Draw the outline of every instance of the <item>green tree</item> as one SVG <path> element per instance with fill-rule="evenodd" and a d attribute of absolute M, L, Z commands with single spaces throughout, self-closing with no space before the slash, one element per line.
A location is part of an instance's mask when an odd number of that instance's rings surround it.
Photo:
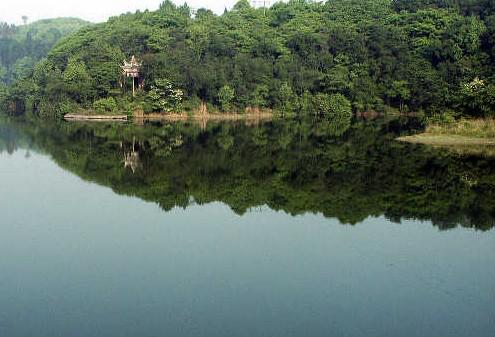
<path fill-rule="evenodd" d="M 101 114 L 112 114 L 116 112 L 117 110 L 117 104 L 114 98 L 112 97 L 108 98 L 100 99 L 94 102 L 93 105 L 94 110 Z"/>
<path fill-rule="evenodd" d="M 151 89 L 147 95 L 147 99 L 151 107 L 151 111 L 158 112 L 164 112 L 168 113 L 173 112 L 181 112 L 182 108 L 183 94 L 182 90 L 174 88 L 174 87 L 171 81 L 167 79 L 157 79 Z"/>
<path fill-rule="evenodd" d="M 278 97 L 279 107 L 282 113 L 283 114 L 284 114 L 293 110 L 294 93 L 292 88 L 291 87 L 288 83 L 284 82 L 280 87 L 278 93 Z"/>
<path fill-rule="evenodd" d="M 64 81 L 67 86 L 67 90 L 68 94 L 78 102 L 82 103 L 93 97 L 95 93 L 92 88 L 92 79 L 88 72 L 85 64 L 81 61 L 74 58 L 70 58 L 68 62 L 67 66 L 63 74 Z"/>
<path fill-rule="evenodd" d="M 3 83 L 3 82 L 5 79 L 7 75 L 7 71 L 6 68 L 5 68 L 0 65 L 0 83 L 4 84 Z"/>
<path fill-rule="evenodd" d="M 332 116 L 336 116 L 346 118 L 351 118 L 352 116 L 352 110 L 350 101 L 344 96 L 341 94 L 334 94 L 330 96 L 329 101 L 329 109 L 328 113 Z"/>
<path fill-rule="evenodd" d="M 321 114 L 327 114 L 329 98 L 320 94 L 341 94 L 350 100 L 355 111 L 385 111 L 388 105 L 413 111 L 423 110 L 429 114 L 456 109 L 469 116 L 486 115 L 491 107 L 491 89 L 495 82 L 495 12 L 490 0 L 415 0 L 411 1 L 367 0 L 336 0 L 321 2 L 302 0 L 280 2 L 265 10 L 252 8 L 247 0 L 238 1 L 232 9 L 219 16 L 202 8 L 193 16 L 188 5 L 178 6 L 168 0 L 162 3 L 157 11 L 147 11 L 113 17 L 104 24 L 87 25 L 68 19 L 35 23 L 20 27 L 0 23 L 0 66 L 6 70 L 5 82 L 11 84 L 14 75 L 21 80 L 32 78 L 39 89 L 32 100 L 35 109 L 47 109 L 56 102 L 72 101 L 83 107 L 98 99 L 110 97 L 125 99 L 129 94 L 129 82 L 122 79 L 120 66 L 124 60 L 135 54 L 142 63 L 139 82 L 145 94 L 136 99 L 150 111 L 179 110 L 156 85 L 156 80 L 169 79 L 175 90 L 181 89 L 188 107 L 198 99 L 230 111 L 233 104 L 238 109 L 256 106 L 287 112 L 299 108 L 304 112 L 311 110 Z M 484 86 L 479 93 L 466 91 L 463 86 L 475 78 L 483 79 Z M 19 61 L 26 57 L 41 63 L 34 68 Z M 236 95 L 229 99 L 231 91 L 219 92 L 227 85 Z M 17 61 L 20 69 L 15 71 Z"/>
<path fill-rule="evenodd" d="M 402 113 L 404 110 L 404 102 L 410 98 L 411 93 L 408 86 L 408 82 L 404 80 L 400 80 L 398 81 L 393 81 L 390 88 L 388 92 L 389 97 L 397 99 L 399 102 L 399 108 Z"/>
<path fill-rule="evenodd" d="M 19 80 L 27 79 L 28 78 L 32 75 L 35 64 L 35 60 L 33 58 L 29 57 L 24 57 L 18 60 L 17 60 L 13 66 L 13 75 L 14 79 Z"/>
<path fill-rule="evenodd" d="M 485 81 L 478 78 L 476 78 L 469 82 L 462 84 L 460 92 L 459 102 L 459 106 L 466 114 L 483 117 L 495 116 L 495 85 L 486 83 Z"/>
<path fill-rule="evenodd" d="M 346 97 L 341 94 L 335 94 L 329 95 L 320 93 L 315 96 L 314 101 L 315 101 L 314 105 L 317 110 L 318 114 L 323 116 L 348 118 L 352 118 L 352 110 L 350 101 Z"/>
<path fill-rule="evenodd" d="M 225 85 L 219 90 L 218 95 L 218 100 L 220 105 L 221 111 L 226 112 L 231 112 L 232 108 L 233 108 L 232 103 L 235 97 L 235 93 L 234 89 L 227 85 Z"/>
<path fill-rule="evenodd" d="M 269 95 L 269 87 L 266 85 L 257 85 L 255 89 L 253 95 L 252 104 L 256 107 L 262 108 L 267 107 L 268 103 Z"/>

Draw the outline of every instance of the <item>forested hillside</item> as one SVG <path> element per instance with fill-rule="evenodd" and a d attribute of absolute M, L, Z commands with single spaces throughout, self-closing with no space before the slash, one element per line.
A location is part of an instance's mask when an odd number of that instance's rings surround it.
<path fill-rule="evenodd" d="M 0 22 L 0 82 L 9 83 L 13 80 L 19 80 L 30 76 L 35 65 L 41 58 L 45 57 L 57 42 L 63 37 L 83 27 L 88 25 L 88 22 L 74 18 L 60 18 L 58 19 L 41 20 L 33 23 L 21 26 L 10 25 L 6 23 Z"/>
<path fill-rule="evenodd" d="M 247 0 L 241 0 L 232 9 L 219 16 L 202 8 L 194 16 L 187 5 L 177 6 L 167 0 L 154 12 L 148 11 L 111 18 L 107 23 L 86 27 L 60 42 L 36 67 L 31 77 L 17 82 L 3 97 L 4 104 L 17 114 L 29 109 L 42 116 L 60 116 L 78 106 L 105 110 L 142 108 L 145 112 L 182 110 L 196 107 L 203 101 L 224 112 L 243 111 L 247 107 L 266 108 L 299 114 L 322 113 L 337 106 L 351 107 L 355 111 L 384 111 L 389 110 L 439 112 L 451 111 L 473 116 L 489 116 L 495 111 L 495 9 L 493 0 L 331 0 L 320 3 L 304 0 L 292 0 L 287 3 L 278 3 L 266 10 L 252 8 Z M 134 54 L 142 62 L 141 79 L 143 89 L 134 100 L 130 99 L 129 82 L 122 79 L 120 65 Z"/>

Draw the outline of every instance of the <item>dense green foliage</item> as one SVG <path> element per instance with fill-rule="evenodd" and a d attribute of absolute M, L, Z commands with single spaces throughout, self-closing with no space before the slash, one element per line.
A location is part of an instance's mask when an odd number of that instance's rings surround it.
<path fill-rule="evenodd" d="M 247 0 L 240 0 L 232 9 L 219 16 L 202 8 L 193 16 L 188 5 L 178 6 L 167 0 L 154 12 L 147 11 L 113 17 L 107 23 L 90 26 L 61 41 L 37 67 L 30 83 L 21 83 L 21 87 L 35 88 L 20 95 L 27 103 L 11 104 L 15 108 L 31 108 L 41 114 L 60 115 L 59 104 L 46 104 L 55 101 L 65 104 L 69 102 L 88 107 L 98 98 L 129 96 L 128 83 L 121 78 L 119 66 L 124 58 L 136 55 L 143 65 L 144 92 L 135 99 L 142 103 L 144 110 L 179 110 L 166 104 L 167 99 L 154 92 L 157 80 L 168 81 L 174 86 L 170 90 L 182 90 L 186 104 L 204 101 L 224 111 L 233 110 L 241 111 L 250 106 L 275 109 L 285 113 L 312 114 L 328 102 L 322 95 L 340 95 L 350 102 L 353 111 L 384 111 L 388 110 L 439 112 L 451 110 L 467 115 L 478 116 L 494 115 L 495 107 L 495 11 L 492 0 L 331 0 L 324 2 L 297 0 L 277 3 L 267 10 L 252 8 Z M 73 72 L 76 67 L 77 73 L 68 88 L 67 72 Z M 3 100 L 17 103 L 15 94 Z"/>
<path fill-rule="evenodd" d="M 169 80 L 163 79 L 157 79 L 151 88 L 147 96 L 148 105 L 145 105 L 147 112 L 180 112 L 183 98 L 183 92 L 179 89 L 174 89 L 172 84 Z"/>
<path fill-rule="evenodd" d="M 176 207 L 187 207 L 192 200 L 200 204 L 218 201 L 228 204 L 235 212 L 242 214 L 251 208 L 264 205 L 293 214 L 312 212 L 338 218 L 343 223 L 356 224 L 370 216 L 385 216 L 395 221 L 408 218 L 429 220 L 444 229 L 460 224 L 487 230 L 495 225 L 495 158 L 475 155 L 460 155 L 443 150 L 399 143 L 393 140 L 403 132 L 410 132 L 422 127 L 416 120 L 402 119 L 369 121 L 357 118 L 352 124 L 337 127 L 324 119 L 317 121 L 289 119 L 276 121 L 253 127 L 242 124 L 208 124 L 205 129 L 195 124 L 160 124 L 150 123 L 145 125 L 119 124 L 86 124 L 36 121 L 32 123 L 0 123 L 0 151 L 13 151 L 17 148 L 29 148 L 47 153 L 62 167 L 88 180 L 111 187 L 116 193 L 135 196 L 159 204 L 165 211 Z"/>
<path fill-rule="evenodd" d="M 93 109 L 100 114 L 112 113 L 116 111 L 117 109 L 117 104 L 114 98 L 110 97 L 111 98 L 103 98 L 98 100 L 93 103 Z"/>
<path fill-rule="evenodd" d="M 0 22 L 0 82 L 9 83 L 14 80 L 21 80 L 30 77 L 36 63 L 42 58 L 46 56 L 53 47 L 61 38 L 70 34 L 89 24 L 83 20 L 72 18 L 60 18 L 58 19 L 41 20 L 30 24 L 21 26 L 9 25 L 10 24 Z"/>

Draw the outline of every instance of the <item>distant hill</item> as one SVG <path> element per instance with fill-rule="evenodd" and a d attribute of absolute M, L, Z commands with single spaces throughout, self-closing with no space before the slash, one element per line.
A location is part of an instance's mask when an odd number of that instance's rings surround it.
<path fill-rule="evenodd" d="M 28 34 L 32 34 L 33 40 L 39 40 L 48 37 L 53 30 L 57 30 L 63 37 L 74 32 L 78 30 L 83 27 L 90 25 L 90 23 L 81 19 L 77 18 L 54 18 L 52 19 L 47 19 L 36 21 L 32 23 L 18 27 L 18 31 L 16 35 L 16 39 L 21 40 L 25 40 Z"/>
<path fill-rule="evenodd" d="M 11 25 L 4 23 L 0 23 L 0 80 L 5 83 L 8 83 L 15 79 L 20 79 L 29 75 L 36 62 L 48 54 L 52 47 L 62 38 L 90 24 L 89 22 L 75 18 L 57 18 L 41 20 L 26 25 L 20 26 Z"/>

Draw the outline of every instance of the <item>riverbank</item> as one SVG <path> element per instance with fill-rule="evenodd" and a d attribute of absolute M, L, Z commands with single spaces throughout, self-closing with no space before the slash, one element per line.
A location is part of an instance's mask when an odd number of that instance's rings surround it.
<path fill-rule="evenodd" d="M 65 120 L 74 121 L 127 121 L 129 116 L 125 115 L 109 115 L 87 114 L 66 114 L 64 117 Z"/>
<path fill-rule="evenodd" d="M 423 133 L 415 135 L 400 137 L 396 139 L 405 142 L 438 146 L 486 146 L 495 146 L 495 119 L 476 119 L 470 120 L 466 119 L 462 119 L 457 121 L 449 123 L 436 123 L 428 126 Z"/>
<path fill-rule="evenodd" d="M 272 112 L 258 112 L 236 113 L 196 113 L 192 114 L 184 113 L 173 113 L 169 114 L 155 113 L 146 114 L 142 113 L 135 113 L 131 119 L 127 115 L 117 114 L 96 114 L 86 111 L 86 112 L 66 114 L 64 117 L 65 120 L 76 121 L 126 121 L 130 119 L 138 122 L 143 121 L 168 121 L 172 122 L 189 120 L 202 122 L 213 121 L 252 121 L 271 120 L 274 116 Z"/>
<path fill-rule="evenodd" d="M 136 120 L 142 119 L 147 120 L 156 120 L 175 121 L 198 120 L 225 121 L 250 120 L 265 120 L 273 118 L 273 113 L 269 112 L 261 112 L 259 113 L 217 113 L 195 114 L 180 113 L 168 114 L 152 113 L 150 114 L 136 115 L 132 118 Z"/>

